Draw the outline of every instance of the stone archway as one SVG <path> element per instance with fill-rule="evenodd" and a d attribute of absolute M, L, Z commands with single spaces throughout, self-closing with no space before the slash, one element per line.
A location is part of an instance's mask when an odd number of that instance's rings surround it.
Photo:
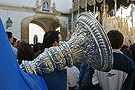
<path fill-rule="evenodd" d="M 27 17 L 22 20 L 21 25 L 21 40 L 27 42 L 28 44 L 29 40 L 29 23 L 32 23 L 30 22 L 34 23 L 36 24 L 38 25 L 40 23 L 37 24 L 37 21 L 36 23 L 34 22 L 32 22 L 34 20 L 39 18 L 43 18 L 50 19 L 59 23 L 60 25 L 60 27 L 61 31 L 60 31 L 64 41 L 66 40 L 67 32 L 67 27 L 66 23 L 58 19 L 55 14 L 51 13 L 41 14 L 43 13 L 39 14 L 41 13 L 37 13 L 36 15 Z M 40 24 L 39 26 L 46 32 L 47 32 L 47 29 L 43 26 L 45 25 Z"/>
<path fill-rule="evenodd" d="M 48 31 L 46 27 L 41 23 L 36 21 L 31 21 L 30 23 L 36 24 L 37 25 L 41 27 L 44 31 L 45 32 L 47 32 Z"/>

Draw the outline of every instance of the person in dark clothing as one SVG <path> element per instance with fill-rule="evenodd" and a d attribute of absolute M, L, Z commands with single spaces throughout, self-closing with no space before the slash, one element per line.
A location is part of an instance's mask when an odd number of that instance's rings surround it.
<path fill-rule="evenodd" d="M 124 38 L 122 34 L 123 33 L 121 33 L 117 30 L 110 30 L 107 34 L 107 35 L 109 39 L 113 50 L 112 49 L 114 58 L 113 66 L 112 70 L 111 70 L 108 72 L 104 72 L 96 70 L 93 70 L 89 69 L 87 70 L 89 71 L 84 72 L 86 69 L 84 67 L 84 71 L 83 70 L 80 71 L 80 79 L 81 83 L 81 85 L 79 85 L 80 89 L 83 90 L 93 90 L 93 88 L 92 87 L 88 87 L 82 88 L 82 86 L 91 86 L 96 85 L 94 86 L 98 88 L 100 86 L 101 89 L 104 90 L 131 90 L 132 88 L 133 83 L 134 79 L 134 64 L 133 60 L 132 60 L 121 52 L 120 49 L 122 45 Z M 88 72 L 92 74 L 87 74 Z M 83 71 L 82 73 L 81 71 Z M 88 84 L 90 85 L 87 85 Z"/>
<path fill-rule="evenodd" d="M 132 58 L 135 64 L 135 44 L 132 45 L 130 45 L 129 49 L 131 50 L 132 54 Z"/>
<path fill-rule="evenodd" d="M 130 45 L 129 49 L 131 50 L 132 54 L 132 59 L 134 62 L 134 66 L 135 64 L 135 44 L 131 45 Z M 134 82 L 132 88 L 132 90 L 135 90 L 135 75 L 134 77 Z"/>
<path fill-rule="evenodd" d="M 126 46 L 121 46 L 123 47 L 119 50 L 123 52 L 123 54 L 124 54 L 130 58 L 131 60 L 132 58 L 132 53 L 130 49 Z"/>
<path fill-rule="evenodd" d="M 41 49 L 40 51 L 41 43 L 38 43 L 33 46 L 34 55 L 34 59 L 38 57 L 39 54 L 41 54 Z"/>
<path fill-rule="evenodd" d="M 46 83 L 49 90 L 66 90 L 67 88 L 67 70 L 65 69 L 62 70 L 54 69 L 54 71 L 50 73 L 46 73 L 42 72 L 43 73 L 36 72 L 36 74 L 43 77 Z M 40 61 L 47 61 L 47 60 L 43 58 L 43 57 L 44 55 L 49 53 L 49 48 L 58 46 L 60 41 L 62 38 L 59 32 L 57 31 L 48 31 L 48 32 L 44 34 L 44 37 L 43 42 L 41 48 L 42 46 L 41 54 L 34 60 L 38 59 L 38 57 L 42 57 L 42 58 L 42 59 L 40 58 L 39 62 Z M 28 64 L 24 62 L 22 66 L 21 64 L 21 68 L 23 69 L 24 65 Z M 29 72 L 27 70 L 26 69 L 23 71 Z M 33 72 L 32 71 L 28 73 L 35 73 Z M 39 67 L 40 69 L 40 64 Z M 44 69 L 43 67 L 42 69 Z M 42 68 L 42 65 L 41 66 Z"/>
<path fill-rule="evenodd" d="M 97 76 L 97 81 L 99 81 L 99 83 L 100 87 L 104 90 L 131 90 L 132 88 L 133 83 L 134 79 L 134 64 L 133 60 L 128 57 L 121 52 L 120 49 L 124 40 L 124 35 L 123 37 L 122 33 L 117 30 L 110 30 L 107 34 L 107 35 L 109 39 L 113 50 L 112 49 L 114 58 L 113 66 L 112 70 L 108 72 L 103 72 L 96 70 L 95 73 L 96 78 Z"/>
<path fill-rule="evenodd" d="M 35 53 L 39 51 L 40 49 L 41 43 L 36 43 L 38 44 L 34 44 L 33 47 L 33 52 Z"/>
<path fill-rule="evenodd" d="M 100 84 L 94 85 L 92 83 L 92 77 L 94 73 L 94 69 L 90 67 L 90 65 L 83 63 L 82 62 L 80 70 L 79 79 L 78 83 L 79 87 L 80 90 L 102 90 L 99 85 Z"/>

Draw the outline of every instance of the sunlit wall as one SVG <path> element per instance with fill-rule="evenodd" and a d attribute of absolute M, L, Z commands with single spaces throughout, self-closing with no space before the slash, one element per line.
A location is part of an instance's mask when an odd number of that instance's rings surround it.
<path fill-rule="evenodd" d="M 30 23 L 29 26 L 29 42 L 30 44 L 34 44 L 34 35 L 37 35 L 38 37 L 38 43 L 42 43 L 43 39 L 43 37 L 45 33 L 41 27 L 35 24 Z"/>

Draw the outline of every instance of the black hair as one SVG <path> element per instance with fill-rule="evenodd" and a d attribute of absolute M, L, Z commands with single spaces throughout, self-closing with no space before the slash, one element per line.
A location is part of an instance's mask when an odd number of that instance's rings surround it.
<path fill-rule="evenodd" d="M 38 52 L 40 49 L 41 43 L 38 43 L 33 45 L 33 49 L 34 53 Z"/>
<path fill-rule="evenodd" d="M 19 61 L 18 62 L 20 65 L 22 62 L 22 60 L 28 60 L 29 61 L 33 60 L 34 56 L 34 54 L 33 50 L 30 45 L 29 43 L 23 42 L 19 45 L 17 55 L 17 57 Z"/>
<path fill-rule="evenodd" d="M 12 46 L 14 43 L 15 42 L 18 40 L 15 38 L 13 38 L 13 41 Z"/>
<path fill-rule="evenodd" d="M 7 31 L 6 33 L 8 38 L 8 39 L 12 37 L 12 32 Z"/>
<path fill-rule="evenodd" d="M 53 44 L 55 41 L 59 42 L 59 37 L 57 36 L 61 33 L 58 31 L 48 31 L 48 32 L 44 34 L 43 44 L 42 42 L 41 47 L 40 49 L 42 53 L 43 52 L 45 48 L 49 48 L 53 46 Z"/>
<path fill-rule="evenodd" d="M 113 49 L 119 49 L 122 45 L 124 38 L 122 33 L 117 30 L 110 30 L 107 34 L 108 37 L 110 41 L 111 45 Z"/>

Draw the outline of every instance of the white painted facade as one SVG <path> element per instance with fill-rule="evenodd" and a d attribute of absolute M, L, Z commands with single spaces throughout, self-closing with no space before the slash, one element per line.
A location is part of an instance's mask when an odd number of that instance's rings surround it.
<path fill-rule="evenodd" d="M 21 23 L 24 18 L 27 17 L 36 15 L 36 13 L 29 12 L 25 11 L 20 11 L 12 10 L 4 9 L 0 7 L 0 17 L 3 23 L 4 27 L 6 31 L 9 31 L 13 32 L 14 37 L 15 37 L 19 40 L 21 40 Z M 38 0 L 0 0 L 0 4 L 5 5 L 24 7 L 32 8 L 36 8 L 36 1 Z M 72 0 L 51 0 L 51 7 L 53 7 L 53 3 L 55 3 L 56 9 L 57 11 L 64 12 L 69 12 L 69 11 L 72 7 Z M 37 30 L 33 30 L 29 31 L 29 43 L 32 43 L 33 41 L 34 35 L 40 32 L 39 30 L 35 31 Z M 6 30 L 6 22 L 8 19 L 9 16 L 10 18 L 13 22 L 12 27 L 10 27 Z M 68 27 L 68 17 L 64 17 L 58 16 L 57 18 L 65 22 L 67 25 Z M 41 42 L 43 37 L 43 35 L 42 37 L 39 33 L 38 35 L 39 39 L 38 38 L 38 42 Z M 42 0 L 39 0 L 39 5 L 42 5 Z M 49 11 L 53 13 L 51 10 Z M 42 34 L 42 31 L 41 32 Z"/>
<path fill-rule="evenodd" d="M 26 17 L 36 15 L 33 13 L 24 12 L 14 11 L 8 10 L 0 9 L 1 15 L 0 13 L 0 17 L 3 23 L 5 30 L 8 31 L 12 31 L 14 35 L 17 39 L 21 39 L 21 23 L 22 19 Z M 12 27 L 10 27 L 6 30 L 6 22 L 8 19 L 9 16 L 10 18 L 13 22 Z"/>
<path fill-rule="evenodd" d="M 29 24 L 29 44 L 34 44 L 34 36 L 37 35 L 38 37 L 38 43 L 42 43 L 43 39 L 43 37 L 45 33 L 42 28 L 35 24 Z"/>

